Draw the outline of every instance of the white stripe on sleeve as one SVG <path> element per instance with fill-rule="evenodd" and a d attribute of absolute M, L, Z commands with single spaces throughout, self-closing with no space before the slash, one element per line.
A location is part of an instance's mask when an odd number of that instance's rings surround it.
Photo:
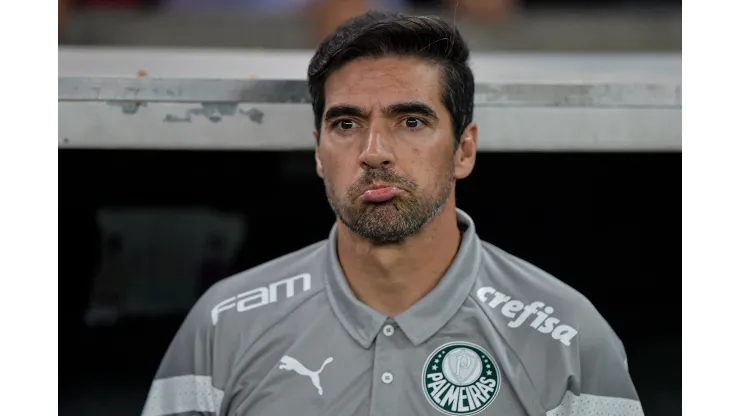
<path fill-rule="evenodd" d="M 211 412 L 218 414 L 224 395 L 223 391 L 213 387 L 211 376 L 204 376 L 188 375 L 155 380 L 149 392 L 142 416 L 160 416 L 190 412 Z"/>
<path fill-rule="evenodd" d="M 547 416 L 589 416 L 593 415 L 614 416 L 644 416 L 643 410 L 640 402 L 632 399 L 609 397 L 585 394 L 577 395 L 569 391 L 567 391 L 560 405 L 546 413 Z"/>

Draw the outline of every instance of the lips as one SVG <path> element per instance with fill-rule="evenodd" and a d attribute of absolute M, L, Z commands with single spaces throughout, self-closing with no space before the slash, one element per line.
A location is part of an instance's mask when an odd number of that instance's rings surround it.
<path fill-rule="evenodd" d="M 364 191 L 361 196 L 362 199 L 367 202 L 373 202 L 378 203 L 387 201 L 393 198 L 402 192 L 402 190 L 396 186 L 384 185 L 374 185 Z"/>

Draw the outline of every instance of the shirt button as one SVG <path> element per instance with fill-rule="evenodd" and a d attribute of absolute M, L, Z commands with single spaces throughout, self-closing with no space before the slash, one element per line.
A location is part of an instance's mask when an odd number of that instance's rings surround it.
<path fill-rule="evenodd" d="M 382 383 L 388 384 L 392 383 L 393 379 L 393 375 L 389 372 L 385 372 L 384 374 L 383 372 L 381 379 L 384 382 Z"/>
<path fill-rule="evenodd" d="M 385 325 L 387 326 L 384 326 L 383 331 L 384 335 L 388 336 L 392 336 L 393 335 L 395 330 L 394 330 L 393 326 L 389 325 Z"/>

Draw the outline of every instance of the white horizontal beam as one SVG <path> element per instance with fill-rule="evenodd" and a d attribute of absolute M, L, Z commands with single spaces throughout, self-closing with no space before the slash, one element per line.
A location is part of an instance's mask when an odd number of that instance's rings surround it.
<path fill-rule="evenodd" d="M 311 52 L 100 50 L 59 48 L 59 147 L 101 148 L 289 150 L 311 148 L 312 113 L 304 75 Z M 681 55 L 474 55 L 473 66 L 476 77 L 475 118 L 480 126 L 479 148 L 484 151 L 546 151 L 569 150 L 592 151 L 681 151 Z"/>
<path fill-rule="evenodd" d="M 151 78 L 180 79 L 234 79 L 305 80 L 308 64 L 314 51 L 306 50 L 287 51 L 279 50 L 197 49 L 59 47 L 58 52 L 58 77 L 63 78 L 136 78 L 142 70 Z M 478 83 L 494 82 L 579 84 L 585 82 L 614 83 L 681 83 L 681 55 L 674 53 L 611 53 L 607 54 L 587 53 L 480 53 L 472 52 L 471 66 Z"/>

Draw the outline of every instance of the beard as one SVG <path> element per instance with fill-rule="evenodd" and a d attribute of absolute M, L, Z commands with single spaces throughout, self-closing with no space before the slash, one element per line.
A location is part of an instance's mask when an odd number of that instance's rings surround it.
<path fill-rule="evenodd" d="M 451 164 L 432 194 L 426 194 L 409 178 L 384 168 L 369 169 L 351 186 L 343 197 L 339 198 L 330 183 L 324 180 L 328 201 L 337 218 L 352 231 L 374 244 L 380 245 L 397 243 L 415 234 L 434 218 L 441 210 L 450 195 L 454 181 L 453 167 Z M 359 198 L 366 187 L 374 181 L 381 181 L 406 190 L 388 201 L 377 203 L 363 201 Z"/>

